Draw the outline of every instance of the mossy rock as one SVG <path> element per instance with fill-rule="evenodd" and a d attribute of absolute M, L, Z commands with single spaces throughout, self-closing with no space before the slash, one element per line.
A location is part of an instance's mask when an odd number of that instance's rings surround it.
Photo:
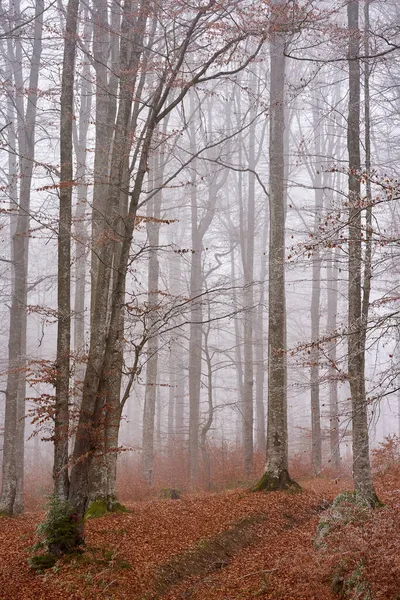
<path fill-rule="evenodd" d="M 358 562 L 350 573 L 348 573 L 348 567 L 346 561 L 341 561 L 332 572 L 331 581 L 331 588 L 334 593 L 342 598 L 357 598 L 360 600 L 370 600 L 372 599 L 369 582 L 364 578 L 364 566 L 362 561 Z"/>
<path fill-rule="evenodd" d="M 290 478 L 288 471 L 284 469 L 278 475 L 274 475 L 267 471 L 263 475 L 256 485 L 252 488 L 251 492 L 269 492 L 283 490 L 294 493 L 301 492 L 302 490 L 301 486 L 296 482 Z"/>
<path fill-rule="evenodd" d="M 339 494 L 334 500 L 332 504 L 332 508 L 337 508 L 341 506 L 341 505 L 350 504 L 356 507 L 363 508 L 380 508 L 384 506 L 375 493 L 367 497 L 358 491 L 355 490 L 350 492 L 349 491 L 345 491 Z"/>
<path fill-rule="evenodd" d="M 43 571 L 53 567 L 57 561 L 57 557 L 54 554 L 48 553 L 46 554 L 38 555 L 34 556 L 29 559 L 29 564 L 31 568 L 37 572 L 43 572 Z"/>

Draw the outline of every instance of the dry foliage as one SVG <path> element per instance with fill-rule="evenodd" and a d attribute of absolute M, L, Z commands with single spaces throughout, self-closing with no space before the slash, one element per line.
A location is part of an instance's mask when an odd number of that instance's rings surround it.
<path fill-rule="evenodd" d="M 300 494 L 277 493 L 269 494 L 253 494 L 244 489 L 215 493 L 186 494 L 179 500 L 153 500 L 129 504 L 130 513 L 110 515 L 87 522 L 87 548 L 85 554 L 65 558 L 43 575 L 36 575 L 29 569 L 27 548 L 33 545 L 35 527 L 42 517 L 37 513 L 1 521 L 0 540 L 0 598 L 22 600 L 68 598 L 74 600 L 86 599 L 141 600 L 148 598 L 163 598 L 167 600 L 244 600 L 256 598 L 275 600 L 334 600 L 335 596 L 331 587 L 333 571 L 346 556 L 349 573 L 362 561 L 362 575 L 368 580 L 373 600 L 396 600 L 400 584 L 400 509 L 398 501 L 400 481 L 387 474 L 377 482 L 378 492 L 386 504 L 385 508 L 371 512 L 366 519 L 347 524 L 330 538 L 328 546 L 323 551 L 315 549 L 313 543 L 318 522 L 328 503 L 349 484 L 344 480 L 311 479 L 301 483 L 306 490 Z"/>

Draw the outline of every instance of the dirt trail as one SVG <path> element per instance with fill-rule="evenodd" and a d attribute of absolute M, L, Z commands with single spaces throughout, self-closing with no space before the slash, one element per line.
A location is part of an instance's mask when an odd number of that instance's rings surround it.
<path fill-rule="evenodd" d="M 191 598 L 201 600 L 228 600 L 260 597 L 287 600 L 330 600 L 329 587 L 321 587 L 317 561 L 312 548 L 312 539 L 318 519 L 319 508 L 324 500 L 332 497 L 344 486 L 326 482 L 312 482 L 313 489 L 300 494 L 252 494 L 245 491 L 234 491 L 218 494 L 198 494 L 174 501 L 154 501 L 132 505 L 130 514 L 114 514 L 89 522 L 87 529 L 87 553 L 59 563 L 56 568 L 41 576 L 34 575 L 28 568 L 26 548 L 34 543 L 34 529 L 41 516 L 35 515 L 0 520 L 0 598 L 7 600 L 101 599 L 118 600 L 140 600 L 153 589 L 166 593 L 165 599 Z M 194 562 L 181 566 L 200 548 L 206 548 L 209 539 L 229 541 L 220 556 L 214 553 L 207 565 L 207 552 L 202 554 L 204 566 L 200 571 L 194 570 Z M 294 596 L 287 593 L 286 580 L 290 580 Z M 226 531 L 235 530 L 233 546 Z M 247 523 L 240 541 L 240 523 Z M 166 582 L 161 585 L 163 569 Z"/>

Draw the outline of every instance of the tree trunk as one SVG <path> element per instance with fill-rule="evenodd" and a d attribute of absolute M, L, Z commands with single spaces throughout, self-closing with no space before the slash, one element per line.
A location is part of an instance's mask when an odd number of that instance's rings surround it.
<path fill-rule="evenodd" d="M 330 448 L 330 459 L 334 471 L 338 471 L 340 467 L 340 447 L 339 426 L 338 393 L 338 386 L 336 362 L 337 357 L 336 346 L 336 341 L 333 337 L 328 344 L 328 355 L 330 364 L 329 369 L 329 408 L 330 426 L 329 430 Z M 327 296 L 327 324 L 328 336 L 334 336 L 337 328 L 338 294 L 338 249 L 332 249 L 327 259 L 327 283 L 328 287 Z"/>
<path fill-rule="evenodd" d="M 62 500 L 67 500 L 69 487 L 68 466 L 69 409 L 70 359 L 71 325 L 71 233 L 72 211 L 73 161 L 73 139 L 74 83 L 76 48 L 77 24 L 79 0 L 69 0 L 68 4 L 65 36 L 61 94 L 60 149 L 60 200 L 58 246 L 58 330 L 57 337 L 55 424 L 54 439 L 54 464 L 53 473 L 55 494 Z"/>
<path fill-rule="evenodd" d="M 158 254 L 162 193 L 159 189 L 147 206 L 147 232 L 149 248 L 148 273 L 148 331 L 149 339 L 147 347 L 146 378 L 145 399 L 143 419 L 143 474 L 148 485 L 153 485 L 154 477 L 154 425 L 157 390 L 158 368 L 158 349 L 159 343 L 157 330 L 159 317 L 158 316 L 159 263 Z M 153 167 L 150 172 L 153 178 L 152 185 L 154 190 L 161 184 L 163 175 L 161 157 L 158 152 L 152 159 Z"/>
<path fill-rule="evenodd" d="M 122 342 L 121 333 L 121 309 L 124 303 L 125 282 L 137 207 L 147 168 L 151 140 L 155 125 L 154 116 L 148 127 L 131 196 L 128 215 L 122 219 L 120 198 L 126 175 L 126 167 L 132 140 L 129 136 L 132 101 L 138 69 L 138 63 L 142 54 L 144 32 L 148 14 L 143 1 L 133 17 L 131 1 L 126 0 L 122 22 L 119 103 L 111 161 L 109 188 L 109 196 L 107 204 L 107 218 L 112 235 L 106 237 L 98 250 L 99 254 L 97 279 L 94 302 L 91 309 L 93 314 L 88 361 L 83 388 L 82 404 L 73 456 L 74 462 L 72 469 L 70 499 L 79 516 L 83 516 L 89 500 L 89 476 L 92 460 L 102 451 L 104 435 L 104 412 L 107 389 L 105 385 L 110 373 L 122 356 L 119 347 Z M 132 18 L 135 22 L 132 36 Z"/>
<path fill-rule="evenodd" d="M 255 178 L 254 171 L 256 167 L 255 148 L 255 109 L 253 105 L 250 115 L 251 124 L 249 129 L 248 152 L 248 164 L 251 171 L 248 175 L 247 215 L 245 236 L 242 255 L 244 279 L 244 305 L 246 311 L 244 317 L 244 379 L 243 402 L 243 433 L 244 455 L 244 472 L 246 476 L 250 476 L 253 469 L 253 448 L 254 444 L 253 437 L 254 413 L 253 398 L 254 376 L 253 351 L 253 330 L 255 313 L 254 308 L 254 249 L 255 227 Z M 255 74 L 250 73 L 250 89 L 255 93 Z"/>
<path fill-rule="evenodd" d="M 285 307 L 285 230 L 284 137 L 285 67 L 284 47 L 286 34 L 279 32 L 279 22 L 282 17 L 282 0 L 274 0 L 271 7 L 273 12 L 276 7 L 276 22 L 270 43 L 271 67 L 270 98 L 270 123 L 269 146 L 270 180 L 269 198 L 270 216 L 269 265 L 269 300 L 268 353 L 268 408 L 266 468 L 264 475 L 255 487 L 255 491 L 282 489 L 295 485 L 288 472 L 287 417 L 286 368 L 286 330 Z"/>
<path fill-rule="evenodd" d="M 76 171 L 77 193 L 77 200 L 74 217 L 75 265 L 74 316 L 74 338 L 73 345 L 75 356 L 74 385 L 74 397 L 75 411 L 78 411 L 80 406 L 85 368 L 84 364 L 85 344 L 85 300 L 87 261 L 89 238 L 86 223 L 88 200 L 87 161 L 87 150 L 88 132 L 91 115 L 91 108 L 92 100 L 89 64 L 84 64 L 81 77 L 79 121 L 78 128 L 74 120 L 73 125 L 73 137 L 77 166 Z M 87 8 L 85 8 L 84 15 L 85 25 L 84 40 L 90 39 L 91 33 L 91 24 L 88 18 Z"/>
<path fill-rule="evenodd" d="M 321 269 L 321 255 L 318 243 L 313 253 L 312 278 L 311 309 L 311 339 L 312 345 L 310 355 L 311 366 L 310 371 L 311 395 L 312 452 L 312 464 L 313 474 L 316 475 L 320 474 L 322 463 L 322 450 L 321 427 L 319 372 L 319 367 L 320 353 L 319 348 L 320 326 Z M 322 176 L 319 162 L 321 159 L 321 138 L 322 130 L 320 122 L 321 116 L 318 100 L 316 100 L 317 104 L 314 108 L 313 113 L 313 120 L 315 147 L 316 165 L 316 172 L 314 175 L 315 196 L 314 217 L 314 238 L 318 239 L 321 216 L 323 205 Z"/>
<path fill-rule="evenodd" d="M 359 0 L 349 0 L 347 7 L 349 36 L 349 90 L 348 135 L 347 141 L 349 157 L 349 239 L 348 326 L 349 330 L 348 345 L 348 372 L 352 403 L 353 455 L 353 475 L 355 488 L 372 506 L 377 501 L 372 481 L 369 452 L 368 414 L 365 390 L 365 356 L 362 330 L 363 326 L 361 273 L 362 261 L 362 231 L 360 197 L 360 172 L 361 168 L 360 145 L 360 83 L 359 36 Z"/>
<path fill-rule="evenodd" d="M 265 223 L 263 228 L 261 252 L 260 277 L 259 276 L 261 289 L 257 311 L 257 315 L 255 337 L 256 379 L 256 443 L 258 451 L 264 451 L 266 434 L 265 427 L 264 384 L 265 380 L 265 371 L 264 340 L 265 291 L 267 272 L 267 264 L 265 258 L 268 240 L 268 217 L 266 211 L 265 218 Z"/>
<path fill-rule="evenodd" d="M 23 491 L 24 457 L 26 350 L 27 318 L 26 314 L 28 286 L 27 282 L 28 262 L 30 207 L 30 196 L 35 150 L 35 137 L 38 81 L 42 50 L 43 0 L 37 0 L 35 10 L 34 42 L 30 64 L 29 89 L 25 113 L 22 95 L 25 85 L 21 75 L 22 49 L 20 40 L 16 41 L 15 57 L 12 47 L 12 41 L 8 41 L 9 60 L 14 67 L 14 80 L 17 91 L 16 100 L 19 130 L 18 137 L 18 148 L 20 156 L 20 178 L 19 201 L 17 216 L 12 228 L 12 244 L 11 257 L 13 264 L 13 276 L 12 297 L 10 314 L 9 351 L 9 370 L 7 378 L 4 432 L 4 447 L 2 479 L 2 492 L 0 502 L 0 511 L 10 515 L 24 511 Z M 19 1 L 14 3 L 16 19 L 21 19 Z"/>

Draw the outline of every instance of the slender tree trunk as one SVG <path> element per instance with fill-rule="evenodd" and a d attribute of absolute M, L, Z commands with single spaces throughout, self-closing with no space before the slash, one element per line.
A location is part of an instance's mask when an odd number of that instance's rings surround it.
<path fill-rule="evenodd" d="M 348 372 L 352 403 L 353 449 L 353 473 L 355 489 L 372 505 L 377 501 L 373 486 L 370 466 L 369 451 L 368 416 L 365 388 L 365 357 L 362 330 L 363 326 L 361 273 L 362 259 L 362 232 L 360 194 L 360 172 L 361 168 L 360 145 L 360 81 L 359 38 L 359 0 L 349 0 L 347 7 L 349 36 L 349 102 L 348 125 L 349 181 L 349 275 L 348 292 L 349 304 L 348 325 L 349 329 L 348 346 Z"/>
<path fill-rule="evenodd" d="M 264 389 L 265 375 L 264 338 L 265 293 L 267 270 L 267 265 L 265 257 L 268 240 L 268 217 L 266 212 L 265 217 L 265 223 L 263 230 L 261 251 L 260 278 L 259 276 L 261 289 L 257 311 L 257 316 L 255 336 L 256 380 L 256 444 L 259 451 L 264 450 L 266 437 L 265 424 Z"/>
<path fill-rule="evenodd" d="M 76 49 L 77 25 L 79 5 L 79 0 L 69 0 L 68 4 L 65 36 L 61 96 L 60 145 L 60 197 L 58 247 L 58 331 L 57 338 L 55 423 L 54 442 L 54 465 L 53 472 L 55 492 L 60 499 L 64 500 L 68 498 L 69 483 L 68 468 L 69 402 L 71 323 L 71 235 L 72 213 L 73 157 L 73 138 L 74 84 Z"/>
<path fill-rule="evenodd" d="M 86 223 L 86 218 L 88 202 L 87 159 L 87 146 L 89 125 L 91 116 L 92 90 L 90 79 L 90 69 L 89 64 L 84 64 L 81 77 L 79 121 L 78 128 L 73 121 L 73 136 L 77 165 L 76 171 L 77 191 L 77 201 L 74 216 L 75 268 L 74 313 L 74 337 L 73 346 L 75 354 L 74 393 L 75 410 L 79 410 L 85 369 L 83 356 L 85 352 L 85 300 L 87 261 L 89 238 Z M 84 12 L 85 28 L 84 36 L 85 40 L 90 39 L 91 33 L 91 25 L 88 18 L 87 7 Z"/>
<path fill-rule="evenodd" d="M 320 474 L 322 463 L 322 450 L 321 425 L 319 371 L 320 352 L 319 348 L 320 326 L 321 269 L 321 254 L 318 244 L 314 250 L 312 272 L 311 315 L 311 334 L 312 346 L 310 356 L 311 365 L 310 372 L 311 394 L 311 414 L 312 436 L 312 467 L 314 475 Z M 321 138 L 322 130 L 320 122 L 321 113 L 318 102 L 313 111 L 313 119 L 315 146 L 316 166 L 316 172 L 314 176 L 315 195 L 314 218 L 314 237 L 318 238 L 323 202 L 322 180 L 321 167 L 319 163 L 321 159 Z"/>
<path fill-rule="evenodd" d="M 11 40 L 8 41 L 8 51 L 10 63 L 14 66 L 14 81 L 17 89 L 16 100 L 19 130 L 18 137 L 18 148 L 20 156 L 20 184 L 17 216 L 12 226 L 12 247 L 11 256 L 13 264 L 13 276 L 12 297 L 10 314 L 9 353 L 9 370 L 7 378 L 4 432 L 4 449 L 2 473 L 2 492 L 0 500 L 0 511 L 9 515 L 22 512 L 24 507 L 23 487 L 24 475 L 25 390 L 27 315 L 26 311 L 28 287 L 27 281 L 29 240 L 30 198 L 35 149 L 35 139 L 38 81 L 42 50 L 43 0 L 37 0 L 35 12 L 34 42 L 30 64 L 29 89 L 25 112 L 22 94 L 25 86 L 21 71 L 22 52 L 21 42 L 17 40 L 14 54 Z M 21 18 L 19 1 L 15 1 L 14 5 L 17 21 Z M 15 149 L 15 138 L 12 143 Z"/>
<path fill-rule="evenodd" d="M 160 189 L 147 205 L 147 232 L 149 248 L 148 273 L 148 288 L 149 332 L 150 338 L 147 345 L 146 380 L 144 412 L 143 419 L 143 474 L 146 481 L 149 485 L 153 485 L 154 477 L 154 425 L 157 391 L 158 369 L 158 351 L 159 341 L 157 332 L 158 322 L 158 313 L 157 308 L 159 296 L 158 292 L 159 286 L 159 263 L 158 254 L 162 193 Z M 153 189 L 161 184 L 162 179 L 161 158 L 159 154 L 153 157 Z"/>
<path fill-rule="evenodd" d="M 337 358 L 336 341 L 333 337 L 328 345 L 328 355 L 330 363 L 329 370 L 329 394 L 330 438 L 330 458 L 334 470 L 338 471 L 340 467 L 340 449 L 338 397 L 338 387 L 336 363 Z M 334 336 L 337 326 L 338 296 L 338 249 L 332 249 L 329 254 L 327 261 L 327 283 L 328 287 L 327 296 L 327 328 L 329 336 Z"/>
<path fill-rule="evenodd" d="M 208 402 L 206 418 L 201 428 L 200 437 L 200 448 L 201 448 L 205 478 L 206 489 L 211 490 L 211 462 L 208 447 L 207 435 L 211 428 L 213 421 L 214 412 L 213 395 L 213 379 L 211 353 L 210 355 L 208 340 L 210 332 L 210 328 L 209 324 L 206 333 L 205 331 L 204 340 L 204 352 L 207 371 L 207 383 L 208 389 L 207 398 Z M 209 307 L 209 318 L 210 316 L 210 305 Z"/>
<path fill-rule="evenodd" d="M 253 342 L 253 332 L 255 312 L 254 307 L 254 249 L 255 227 L 255 178 L 254 171 L 256 167 L 255 147 L 256 143 L 255 136 L 255 107 L 250 112 L 251 125 L 249 129 L 248 152 L 248 164 L 251 171 L 248 175 L 247 212 L 246 228 L 244 244 L 244 252 L 242 256 L 244 277 L 244 305 L 246 310 L 244 318 L 244 369 L 243 424 L 244 464 L 244 471 L 246 476 L 251 475 L 253 467 L 253 448 L 254 444 L 253 437 L 254 413 L 253 393 L 254 381 Z M 250 89 L 255 90 L 255 76 L 253 72 L 250 76 Z"/>
<path fill-rule="evenodd" d="M 240 427 L 240 435 L 243 439 L 243 399 L 244 395 L 242 349 L 242 341 L 240 327 L 240 319 L 236 316 L 234 318 L 235 344 L 235 360 L 237 384 L 237 402 L 239 418 L 238 423 L 238 430 Z M 235 261 L 235 253 L 234 248 L 232 245 L 231 258 L 231 277 L 233 285 L 232 297 L 234 314 L 237 315 L 239 308 L 236 290 L 238 282 L 236 274 Z"/>
<path fill-rule="evenodd" d="M 191 306 L 190 323 L 189 358 L 189 473 L 191 482 L 195 484 L 198 478 L 199 462 L 198 450 L 199 446 L 200 404 L 202 326 L 202 302 L 200 297 L 202 289 L 201 245 L 202 239 L 199 234 L 197 208 L 197 202 L 196 161 L 192 161 L 191 174 L 192 179 L 190 196 L 191 204 L 192 234 L 192 250 L 190 280 L 190 296 L 192 300 Z"/>

